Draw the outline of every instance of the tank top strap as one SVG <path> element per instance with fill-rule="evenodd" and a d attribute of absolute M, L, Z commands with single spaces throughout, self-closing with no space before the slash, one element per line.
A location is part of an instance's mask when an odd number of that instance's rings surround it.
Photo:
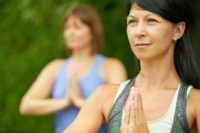
<path fill-rule="evenodd" d="M 187 101 L 188 88 L 191 89 L 188 84 L 182 82 L 180 88 L 178 92 L 178 97 L 176 103 L 176 110 L 174 116 L 172 127 L 170 131 L 170 133 L 188 133 L 189 131 L 189 126 L 187 121 L 186 112 L 186 99 Z M 121 120 L 122 118 L 123 112 L 123 108 L 125 104 L 127 98 L 130 91 L 131 87 L 134 83 L 135 79 L 131 79 L 133 80 L 130 80 L 122 91 L 117 98 L 114 103 L 109 113 L 108 118 L 108 128 L 107 128 L 109 133 L 120 133 Z"/>
<path fill-rule="evenodd" d="M 178 94 L 178 97 L 176 105 L 176 109 L 173 121 L 172 129 L 171 129 L 170 133 L 189 133 L 189 127 L 186 115 L 186 110 L 187 94 L 189 86 L 188 84 L 182 82 L 181 87 Z"/>
<path fill-rule="evenodd" d="M 61 75 L 64 74 L 65 74 L 67 66 L 68 66 L 70 59 L 71 58 L 68 58 L 64 59 L 64 62 L 59 71 L 57 75 L 58 77 L 61 73 Z"/>
<path fill-rule="evenodd" d="M 133 85 L 135 81 L 135 78 L 134 78 L 130 80 L 127 84 L 122 92 L 118 97 L 114 103 L 109 113 L 108 118 L 108 132 L 111 133 L 118 133 L 120 132 L 120 128 L 123 111 L 123 108 L 125 104 L 127 98 L 129 94 L 130 90 Z"/>
<path fill-rule="evenodd" d="M 63 63 L 59 69 L 54 81 L 54 84 L 53 89 L 51 94 L 53 98 L 59 98 L 63 96 L 64 95 L 57 95 L 61 93 L 59 92 L 62 92 L 62 87 L 59 87 L 66 84 L 67 82 L 67 81 L 66 77 L 67 79 L 66 70 L 68 66 L 68 64 L 70 59 L 69 58 L 65 58 Z"/>
<path fill-rule="evenodd" d="M 61 67 L 57 74 L 56 79 L 57 79 L 61 76 L 63 76 L 63 74 L 66 74 L 66 69 L 70 60 L 70 58 L 66 58 L 65 60 L 64 58 L 64 62 Z"/>
<path fill-rule="evenodd" d="M 95 74 L 93 73 L 99 72 L 101 65 L 105 57 L 103 56 L 104 55 L 98 54 L 95 59 L 93 66 L 90 73 Z"/>

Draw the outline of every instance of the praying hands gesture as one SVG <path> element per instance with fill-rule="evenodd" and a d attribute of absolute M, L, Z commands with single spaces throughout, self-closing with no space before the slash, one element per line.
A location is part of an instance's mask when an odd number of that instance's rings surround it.
<path fill-rule="evenodd" d="M 132 87 L 130 93 L 126 102 L 124 116 L 124 118 L 121 125 L 120 130 L 121 133 L 149 133 L 146 120 L 144 113 L 142 102 L 142 98 L 138 88 L 134 87 Z"/>
<path fill-rule="evenodd" d="M 71 102 L 71 103 L 80 108 L 82 107 L 85 101 L 82 96 L 78 83 L 78 76 L 75 74 L 73 75 L 70 77 L 69 76 L 68 84 L 67 93 L 66 91 L 67 95 L 66 93 L 67 96 Z"/>

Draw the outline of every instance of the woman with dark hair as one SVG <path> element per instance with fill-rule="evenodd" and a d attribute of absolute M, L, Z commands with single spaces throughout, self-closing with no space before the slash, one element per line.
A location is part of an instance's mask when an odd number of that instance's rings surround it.
<path fill-rule="evenodd" d="M 126 80 L 126 72 L 124 67 L 122 63 L 118 59 L 106 57 L 99 53 L 101 47 L 103 43 L 103 32 L 98 13 L 94 8 L 88 5 L 77 5 L 69 9 L 64 17 L 64 30 L 63 34 L 67 49 L 70 55 L 67 59 L 58 59 L 54 60 L 47 65 L 25 95 L 22 100 L 20 107 L 20 113 L 24 115 L 44 115 L 56 112 L 55 113 L 55 133 L 61 133 L 74 119 L 83 105 L 85 101 L 94 90 L 99 86 L 105 83 L 120 83 Z M 106 126 L 104 125 L 100 128 L 99 133 L 106 133 Z M 48 98 L 50 94 L 52 94 L 52 98 Z"/>
<path fill-rule="evenodd" d="M 69 133 L 74 132 L 78 133 L 83 132 L 92 133 L 96 132 L 101 123 L 105 121 L 108 123 L 108 133 L 115 133 L 177 133 L 200 132 L 200 108 L 199 104 L 200 98 L 200 82 L 199 73 L 192 49 L 189 39 L 189 29 L 193 21 L 190 5 L 191 0 L 129 0 L 128 5 L 127 30 L 128 38 L 133 52 L 139 62 L 140 69 L 136 77 L 119 85 L 104 85 L 97 89 L 93 95 L 88 100 L 71 126 L 65 130 L 65 133 Z M 83 121 L 87 122 L 82 126 L 81 124 Z"/>

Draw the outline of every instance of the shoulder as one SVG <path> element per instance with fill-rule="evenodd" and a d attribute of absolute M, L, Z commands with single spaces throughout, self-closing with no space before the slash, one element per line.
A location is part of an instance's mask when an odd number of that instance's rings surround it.
<path fill-rule="evenodd" d="M 64 59 L 55 59 L 51 61 L 46 65 L 49 66 L 54 67 L 58 67 L 62 65 L 65 61 Z"/>
<path fill-rule="evenodd" d="M 191 117 L 192 115 L 192 120 L 196 121 L 196 123 L 199 129 L 200 129 L 200 123 L 199 125 L 200 121 L 200 108 L 199 104 L 200 98 L 200 90 L 198 89 L 193 88 L 190 93 L 188 97 L 188 104 L 187 104 L 189 108 L 190 107 L 189 111 L 190 109 L 192 113 Z"/>
<path fill-rule="evenodd" d="M 60 69 L 63 64 L 64 64 L 65 60 L 63 59 L 55 59 L 51 61 L 44 67 L 43 72 L 48 72 L 46 73 L 56 75 Z"/>
<path fill-rule="evenodd" d="M 193 88 L 189 94 L 188 99 L 189 100 L 194 104 L 196 105 L 197 104 L 198 106 L 200 99 L 200 90 L 195 88 Z"/>
<path fill-rule="evenodd" d="M 96 107 L 94 108 L 99 108 L 103 113 L 103 111 L 105 107 L 105 106 L 109 105 L 113 101 L 119 87 L 119 85 L 115 84 L 104 84 L 97 88 L 87 100 L 86 105 L 91 105 Z"/>
<path fill-rule="evenodd" d="M 190 93 L 188 97 L 188 99 L 193 100 L 191 101 L 196 102 L 200 100 L 200 90 L 195 88 L 193 88 Z"/>
<path fill-rule="evenodd" d="M 126 80 L 126 81 L 121 82 L 123 83 L 118 84 L 114 84 L 110 83 L 101 85 L 97 90 L 97 94 L 98 93 L 106 97 L 105 94 L 110 95 L 115 95 L 117 93 L 118 89 L 120 89 L 122 87 L 126 86 L 130 80 Z"/>
<path fill-rule="evenodd" d="M 188 101 L 191 108 L 192 106 L 192 109 L 194 113 L 195 115 L 196 113 L 194 112 L 198 112 L 200 116 L 200 108 L 199 104 L 200 98 L 200 90 L 198 89 L 193 88 L 189 94 L 188 97 Z"/>
<path fill-rule="evenodd" d="M 126 70 L 122 62 L 118 59 L 117 58 L 105 57 L 105 59 L 102 64 L 101 71 L 100 73 L 102 78 L 108 83 L 121 83 L 121 82 L 126 80 L 127 79 L 127 75 Z"/>
<path fill-rule="evenodd" d="M 93 100 L 90 101 L 98 101 L 99 104 L 99 102 L 102 103 L 98 105 L 104 106 L 104 105 L 113 101 L 118 89 L 120 85 L 118 84 L 106 84 L 102 85 L 95 90 L 93 94 L 88 98 Z"/>
<path fill-rule="evenodd" d="M 63 59 L 55 59 L 51 61 L 47 64 L 48 67 L 55 68 L 59 68 L 60 67 L 64 64 L 65 60 Z"/>
<path fill-rule="evenodd" d="M 102 103 L 98 105 L 101 105 L 101 112 L 103 113 L 104 119 L 106 122 L 108 119 L 108 115 L 112 106 L 114 99 L 117 93 L 118 89 L 120 85 L 118 84 L 105 84 L 101 86 L 96 90 L 96 91 L 94 95 L 94 96 L 96 100 L 97 101 Z"/>
<path fill-rule="evenodd" d="M 110 95 L 112 98 L 113 94 L 114 96 L 117 91 L 120 85 L 118 84 L 105 84 L 103 85 L 102 85 L 98 88 L 97 89 L 94 93 L 94 95 L 95 95 L 99 98 L 106 98 L 104 99 L 110 98 Z"/>
<path fill-rule="evenodd" d="M 121 66 L 122 68 L 123 64 L 119 59 L 111 57 L 105 57 L 103 64 L 105 66 Z"/>

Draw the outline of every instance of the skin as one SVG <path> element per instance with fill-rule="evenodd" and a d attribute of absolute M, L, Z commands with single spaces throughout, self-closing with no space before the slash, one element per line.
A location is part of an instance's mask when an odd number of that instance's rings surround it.
<path fill-rule="evenodd" d="M 140 61 L 141 69 L 136 78 L 134 86 L 129 95 L 124 108 L 125 115 L 122 121 L 121 128 L 120 127 L 121 133 L 130 133 L 134 132 L 141 133 L 148 133 L 147 121 L 152 121 L 161 118 L 168 110 L 174 95 L 180 83 L 180 79 L 176 71 L 173 58 L 174 52 L 174 46 L 176 45 L 176 41 L 183 35 L 185 28 L 185 23 L 181 22 L 177 24 L 173 24 L 161 17 L 151 12 L 143 10 L 134 3 L 127 18 L 127 32 L 132 51 Z M 113 103 L 114 98 L 119 87 L 119 85 L 115 85 L 107 84 L 109 85 L 104 85 L 97 89 L 93 95 L 88 100 L 73 123 L 68 128 L 64 130 L 64 133 L 68 133 L 75 132 L 79 133 L 83 132 L 92 133 L 97 132 L 98 129 L 103 122 L 108 122 L 108 115 Z M 190 92 L 187 98 L 186 115 L 190 129 L 194 132 L 200 132 L 200 107 L 198 103 L 200 99 L 200 90 L 193 88 Z M 196 126 L 196 131 L 193 130 Z"/>
<path fill-rule="evenodd" d="M 69 83 L 66 89 L 67 89 L 65 97 L 62 99 L 54 99 L 49 97 L 52 92 L 53 85 L 57 75 L 60 69 L 64 62 L 64 59 L 56 59 L 52 61 L 44 68 L 26 93 L 23 97 L 20 106 L 20 113 L 24 115 L 44 115 L 56 112 L 65 108 L 69 107 L 73 104 L 79 108 L 81 108 L 85 102 L 85 99 L 83 98 L 78 85 L 77 80 L 85 77 L 89 73 L 92 66 L 96 57 L 97 53 L 92 54 L 92 47 L 91 40 L 92 36 L 91 31 L 89 26 L 85 24 L 77 17 L 71 16 L 65 24 L 64 29 L 63 36 L 68 48 L 72 50 L 71 61 L 67 70 L 66 70 Z M 122 63 L 117 59 L 113 58 L 105 57 L 105 59 L 102 63 L 100 70 L 100 77 L 107 83 L 120 83 L 126 79 L 126 72 L 124 67 Z"/>
<path fill-rule="evenodd" d="M 132 89 L 131 90 L 125 106 L 125 112 L 126 112 L 120 129 L 122 133 L 136 132 L 137 133 L 148 133 L 147 124 L 143 108 L 142 103 L 142 99 L 138 88 L 132 87 Z"/>

